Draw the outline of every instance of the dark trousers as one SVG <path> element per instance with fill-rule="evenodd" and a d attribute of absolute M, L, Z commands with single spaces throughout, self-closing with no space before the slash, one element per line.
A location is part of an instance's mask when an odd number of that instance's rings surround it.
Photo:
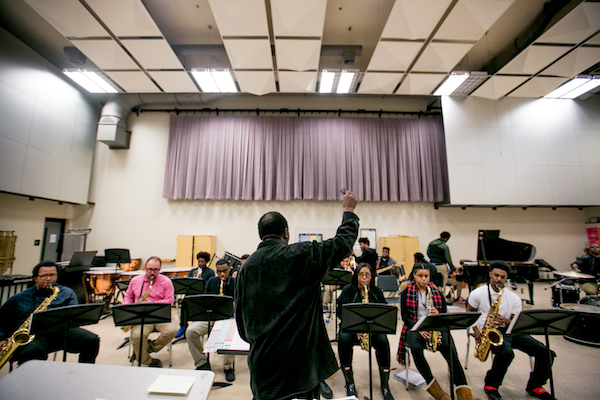
<path fill-rule="evenodd" d="M 548 354 L 546 346 L 528 335 L 508 335 L 504 334 L 504 341 L 502 346 L 495 347 L 491 346 L 491 351 L 495 356 L 493 360 L 492 368 L 487 373 L 485 379 L 485 385 L 497 388 L 501 385 L 508 368 L 514 358 L 514 354 L 513 349 L 517 349 L 535 358 L 534 370 L 531 372 L 528 384 L 528 388 L 532 389 L 544 385 L 547 381 L 549 377 Z M 553 353 L 553 360 L 556 354 Z"/>
<path fill-rule="evenodd" d="M 429 365 L 424 355 L 424 351 L 426 348 L 426 343 L 424 338 L 417 332 L 409 331 L 407 338 L 407 343 L 413 357 L 415 365 L 420 373 L 428 384 L 434 379 Z M 453 384 L 457 386 L 465 385 L 467 384 L 465 375 L 461 364 L 458 358 L 457 352 L 453 341 L 451 341 L 447 332 L 442 332 L 442 343 L 438 346 L 438 350 L 449 364 L 449 357 L 452 357 L 453 375 Z"/>
<path fill-rule="evenodd" d="M 320 383 L 319 385 L 313 389 L 309 391 L 304 393 L 299 393 L 288 397 L 277 399 L 280 400 L 285 400 L 302 399 L 311 400 L 315 399 L 319 400 L 320 398 Z M 257 400 L 254 398 L 253 396 L 253 400 Z"/>
<path fill-rule="evenodd" d="M 391 360 L 389 343 L 386 334 L 371 334 L 370 339 L 371 345 L 375 350 L 376 357 L 379 367 L 385 369 L 389 369 Z M 347 366 L 351 365 L 353 356 L 353 346 L 360 343 L 355 333 L 347 333 L 343 331 L 339 331 L 338 348 L 340 363 L 343 366 Z"/>
<path fill-rule="evenodd" d="M 52 333 L 50 334 L 37 334 L 34 340 L 29 344 L 16 351 L 13 359 L 21 363 L 34 359 L 39 360 L 46 360 L 49 353 L 63 349 L 64 345 L 64 333 Z M 68 331 L 67 338 L 67 352 L 72 353 L 79 353 L 79 362 L 84 363 L 94 363 L 99 350 L 99 337 L 93 333 L 81 328 L 73 328 Z"/>

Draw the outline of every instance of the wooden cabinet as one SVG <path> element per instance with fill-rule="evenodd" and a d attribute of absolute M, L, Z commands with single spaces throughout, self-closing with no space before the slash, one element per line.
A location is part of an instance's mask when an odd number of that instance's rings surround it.
<path fill-rule="evenodd" d="M 196 235 L 178 235 L 177 242 L 176 267 L 179 268 L 183 268 L 196 267 L 196 254 L 202 251 L 209 253 L 212 257 L 216 252 L 216 236 Z M 210 266 L 214 271 L 215 267 Z"/>
<path fill-rule="evenodd" d="M 389 256 L 397 262 L 404 261 L 404 269 L 407 276 L 410 274 L 414 265 L 414 254 L 419 251 L 419 237 L 399 236 L 391 236 L 389 237 L 381 237 L 378 252 L 381 256 L 381 250 L 383 247 L 387 247 L 391 250 Z"/>

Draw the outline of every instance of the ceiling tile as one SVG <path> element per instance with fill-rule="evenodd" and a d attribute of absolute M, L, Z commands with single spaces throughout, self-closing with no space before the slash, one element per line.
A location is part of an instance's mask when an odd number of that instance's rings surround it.
<path fill-rule="evenodd" d="M 568 78 L 540 77 L 535 77 L 508 95 L 507 97 L 524 97 L 533 98 L 542 97 L 548 94 L 568 80 Z"/>
<path fill-rule="evenodd" d="M 322 37 L 327 4 L 327 0 L 305 0 L 301 1 L 293 0 L 270 0 L 274 35 L 279 36 Z"/>
<path fill-rule="evenodd" d="M 577 44 L 584 40 L 592 34 L 600 29 L 600 3 L 596 2 L 584 2 L 579 5 L 542 35 L 535 43 L 564 43 Z"/>
<path fill-rule="evenodd" d="M 275 82 L 273 72 L 269 71 L 236 71 L 235 74 L 239 87 L 242 92 L 249 93 L 256 95 L 263 95 L 276 92 Z"/>
<path fill-rule="evenodd" d="M 412 40 L 423 40 L 427 39 L 449 6 L 452 0 L 397 0 L 394 4 L 387 21 L 381 36 L 383 38 L 411 39 Z M 422 11 L 427 9 L 427 13 Z"/>
<path fill-rule="evenodd" d="M 279 80 L 279 88 L 280 92 L 296 92 L 301 93 L 305 92 L 314 93 L 315 91 L 317 79 L 317 72 L 295 72 L 282 71 L 278 72 Z"/>
<path fill-rule="evenodd" d="M 375 49 L 374 53 L 369 63 L 367 70 L 388 71 L 405 71 L 413 61 L 416 55 L 422 47 L 424 43 L 414 42 L 400 42 L 380 41 Z"/>
<path fill-rule="evenodd" d="M 141 71 L 105 71 L 104 73 L 127 92 L 132 93 L 154 93 L 161 92 L 157 86 Z"/>
<path fill-rule="evenodd" d="M 200 92 L 186 71 L 150 71 L 149 73 L 152 77 L 165 92 L 176 93 L 189 93 Z"/>
<path fill-rule="evenodd" d="M 528 79 L 528 77 L 516 76 L 493 76 L 489 79 L 471 94 L 471 96 L 480 97 L 495 100 L 500 98 Z"/>
<path fill-rule="evenodd" d="M 473 46 L 472 44 L 452 43 L 430 43 L 418 60 L 413 68 L 413 71 L 418 72 L 424 71 L 439 72 L 451 72 L 457 64 Z"/>
<path fill-rule="evenodd" d="M 102 69 L 140 69 L 127 53 L 112 39 L 107 40 L 72 40 L 71 43 L 79 49 L 89 59 L 97 66 Z"/>
<path fill-rule="evenodd" d="M 224 39 L 223 42 L 232 66 L 235 69 L 273 69 L 273 66 L 270 43 L 268 39 Z"/>
<path fill-rule="evenodd" d="M 434 39 L 460 40 L 471 40 L 478 41 L 512 4 L 515 0 L 460 0 L 452 10 L 436 34 Z"/>
<path fill-rule="evenodd" d="M 575 76 L 586 70 L 596 64 L 600 58 L 600 48 L 594 47 L 579 47 L 551 66 L 543 71 L 543 75 L 552 75 L 568 77 L 570 78 Z"/>
<path fill-rule="evenodd" d="M 392 93 L 402 77 L 402 74 L 396 73 L 388 73 L 366 72 L 358 89 L 358 93 L 369 94 L 390 94 Z"/>
<path fill-rule="evenodd" d="M 219 31 L 222 37 L 229 36 L 263 36 L 267 37 L 269 34 L 267 22 L 265 0 L 208 0 L 214 17 L 217 23 Z"/>
<path fill-rule="evenodd" d="M 109 36 L 105 29 L 96 20 L 84 7 L 78 0 L 25 0 L 28 4 L 42 16 L 62 34 L 67 37 L 98 37 Z"/>
<path fill-rule="evenodd" d="M 530 46 L 523 51 L 500 70 L 499 73 L 504 74 L 536 74 L 545 67 L 571 49 L 570 47 L 546 46 Z"/>
<path fill-rule="evenodd" d="M 162 36 L 162 34 L 151 17 L 141 0 L 86 0 L 87 3 L 116 36 L 131 36 L 135 37 L 150 36 Z"/>
<path fill-rule="evenodd" d="M 396 92 L 396 94 L 416 95 L 430 95 L 433 91 L 442 81 L 447 75 L 445 74 L 426 74 L 410 73 Z"/>
<path fill-rule="evenodd" d="M 298 71 L 314 70 L 318 69 L 321 49 L 321 40 L 305 40 L 287 39 L 285 40 L 275 40 L 275 44 L 277 64 L 278 70 L 286 69 Z"/>
<path fill-rule="evenodd" d="M 162 39 L 127 39 L 120 41 L 139 63 L 146 69 L 184 69 L 180 61 L 166 40 Z"/>
<path fill-rule="evenodd" d="M 599 33 L 586 42 L 586 44 L 593 45 L 600 45 L 600 33 Z"/>

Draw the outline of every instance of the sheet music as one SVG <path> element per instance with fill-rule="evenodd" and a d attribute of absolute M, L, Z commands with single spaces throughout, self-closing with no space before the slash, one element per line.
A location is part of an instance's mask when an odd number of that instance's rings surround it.
<path fill-rule="evenodd" d="M 413 327 L 411 330 L 412 331 L 418 331 L 419 328 L 423 322 L 428 316 L 426 315 L 424 316 L 422 316 Z"/>
<path fill-rule="evenodd" d="M 196 378 L 192 376 L 180 376 L 164 375 L 160 375 L 150 386 L 148 389 L 148 392 L 160 393 L 177 394 L 184 395 L 188 393 L 192 386 Z"/>
<path fill-rule="evenodd" d="M 516 322 L 517 321 L 520 314 L 520 312 L 516 314 L 515 314 L 512 320 L 507 329 L 506 334 L 511 334 L 513 328 Z"/>

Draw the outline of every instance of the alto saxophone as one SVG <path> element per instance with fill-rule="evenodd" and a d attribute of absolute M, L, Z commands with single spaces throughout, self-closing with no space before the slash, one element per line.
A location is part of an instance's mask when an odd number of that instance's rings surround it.
<path fill-rule="evenodd" d="M 48 306 L 57 296 L 60 290 L 60 288 L 56 286 L 52 286 L 53 293 L 44 300 L 12 335 L 8 340 L 8 344 L 0 351 L 0 368 L 8 361 L 9 361 L 12 355 L 19 347 L 24 346 L 30 343 L 34 340 L 35 336 L 30 334 L 30 326 L 33 314 L 45 310 Z"/>
<path fill-rule="evenodd" d="M 219 295 L 222 296 L 224 295 L 224 281 L 225 280 L 221 279 L 220 280 Z"/>
<path fill-rule="evenodd" d="M 426 342 L 426 348 L 432 352 L 436 352 L 438 348 L 442 343 L 442 337 L 441 332 L 437 331 L 432 331 L 430 334 L 430 338 Z M 433 305 L 431 287 L 427 286 L 428 293 L 427 294 L 427 302 L 428 316 L 430 310 L 434 307 Z"/>
<path fill-rule="evenodd" d="M 149 289 L 144 293 L 142 295 L 138 300 L 136 303 L 139 303 L 144 302 L 152 289 L 153 284 L 154 280 L 154 276 L 151 276 L 150 281 Z M 128 332 L 131 330 L 132 326 L 130 325 L 126 326 L 123 326 L 122 328 L 123 332 L 127 333 Z"/>
<path fill-rule="evenodd" d="M 362 336 L 361 341 L 361 349 L 367 351 L 369 351 L 369 334 L 365 332 Z M 362 301 L 362 303 L 369 303 L 368 293 L 368 289 L 367 285 L 364 285 L 364 293 Z"/>
<path fill-rule="evenodd" d="M 497 347 L 503 345 L 503 335 L 494 325 L 494 320 L 498 315 L 503 289 L 501 288 L 497 299 L 492 304 L 484 325 L 481 332 L 481 341 L 475 346 L 475 357 L 482 362 L 486 361 L 489 355 L 491 346 Z"/>

